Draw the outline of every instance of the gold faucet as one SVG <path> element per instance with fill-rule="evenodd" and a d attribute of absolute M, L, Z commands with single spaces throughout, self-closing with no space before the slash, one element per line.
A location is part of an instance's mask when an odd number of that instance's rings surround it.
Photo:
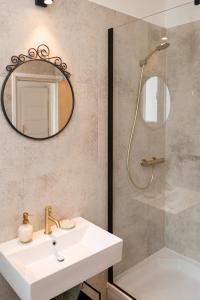
<path fill-rule="evenodd" d="M 50 206 L 46 206 L 45 209 L 45 232 L 43 233 L 50 235 L 52 233 L 51 226 L 51 222 L 54 222 L 56 225 L 58 229 L 60 226 L 60 224 L 58 220 L 57 220 L 51 215 L 52 211 L 52 207 Z"/>

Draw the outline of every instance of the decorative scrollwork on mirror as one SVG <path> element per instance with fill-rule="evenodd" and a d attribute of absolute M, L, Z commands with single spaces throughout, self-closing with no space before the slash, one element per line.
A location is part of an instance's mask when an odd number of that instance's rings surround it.
<path fill-rule="evenodd" d="M 44 44 L 40 44 L 37 48 L 30 48 L 27 55 L 23 54 L 21 54 L 17 56 L 16 55 L 11 57 L 11 62 L 12 64 L 7 65 L 6 68 L 7 71 L 12 71 L 19 65 L 28 61 L 33 60 L 39 59 L 47 61 L 49 61 L 57 66 L 66 76 L 66 77 L 70 78 L 71 74 L 67 71 L 67 64 L 63 62 L 61 58 L 57 56 L 55 57 L 49 57 L 50 55 L 50 50 L 48 46 Z"/>
<path fill-rule="evenodd" d="M 29 138 L 39 140 L 43 140 L 51 138 L 62 132 L 71 119 L 74 108 L 74 94 L 72 85 L 70 79 L 71 74 L 67 71 L 67 64 L 58 56 L 50 56 L 50 50 L 47 45 L 42 44 L 35 48 L 30 48 L 26 54 L 15 55 L 11 57 L 11 64 L 6 66 L 6 70 L 9 72 L 3 84 L 1 94 L 1 101 L 2 109 L 6 119 L 13 129 L 22 135 Z"/>

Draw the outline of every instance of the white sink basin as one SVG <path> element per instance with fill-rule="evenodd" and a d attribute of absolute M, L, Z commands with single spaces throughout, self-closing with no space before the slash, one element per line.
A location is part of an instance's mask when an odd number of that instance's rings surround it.
<path fill-rule="evenodd" d="M 58 245 L 53 246 L 52 236 L 44 235 L 43 230 L 35 233 L 33 241 L 28 244 L 21 244 L 17 239 L 9 241 L 0 245 L 0 272 L 5 278 L 22 300 L 48 300 L 62 293 L 76 285 L 88 279 L 120 261 L 122 256 L 122 240 L 84 219 L 79 217 L 75 219 L 76 227 L 70 230 L 54 229 L 53 235 Z M 63 262 L 58 261 L 55 254 L 55 248 L 60 256 L 64 258 Z"/>

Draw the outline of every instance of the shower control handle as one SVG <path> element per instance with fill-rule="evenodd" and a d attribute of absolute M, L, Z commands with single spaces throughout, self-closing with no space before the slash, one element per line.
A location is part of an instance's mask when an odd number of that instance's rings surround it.
<path fill-rule="evenodd" d="M 159 158 L 153 157 L 153 158 L 148 160 L 146 159 L 142 159 L 140 164 L 145 167 L 152 166 L 158 164 L 164 163 L 165 162 L 165 158 Z"/>

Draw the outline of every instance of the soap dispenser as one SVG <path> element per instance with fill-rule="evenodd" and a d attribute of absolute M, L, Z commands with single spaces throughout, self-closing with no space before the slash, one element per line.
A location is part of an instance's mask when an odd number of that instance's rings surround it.
<path fill-rule="evenodd" d="M 23 224 L 19 226 L 18 233 L 18 237 L 20 241 L 20 242 L 25 243 L 31 242 L 32 241 L 33 233 L 33 226 L 30 224 L 29 219 L 29 214 L 26 212 L 24 212 L 23 215 Z"/>

